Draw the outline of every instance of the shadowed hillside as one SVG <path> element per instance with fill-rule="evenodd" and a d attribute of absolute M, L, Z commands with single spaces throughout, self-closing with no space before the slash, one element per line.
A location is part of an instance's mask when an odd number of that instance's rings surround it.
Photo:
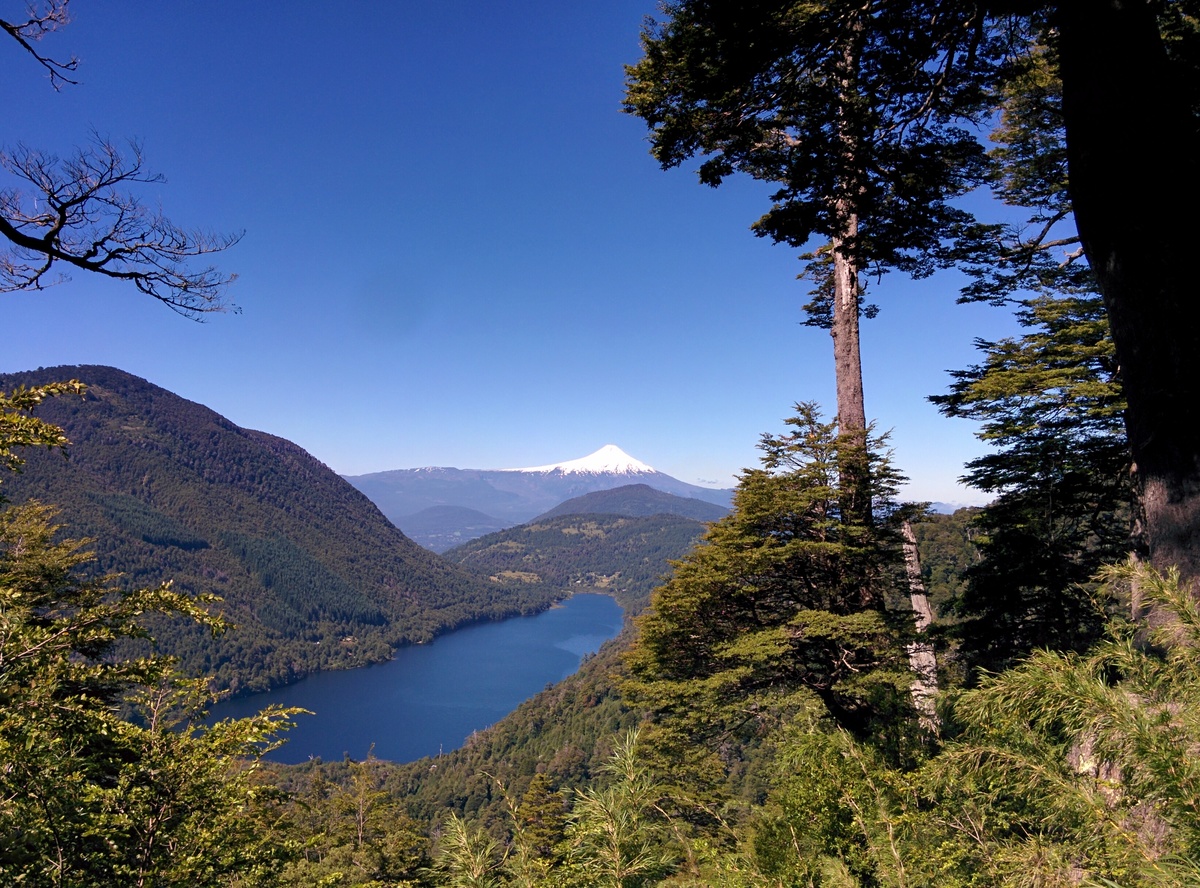
<path fill-rule="evenodd" d="M 398 524 L 406 535 L 427 549 L 439 553 L 485 534 L 503 529 L 507 524 L 479 511 L 459 506 L 442 505 L 429 507 L 400 520 Z"/>
<path fill-rule="evenodd" d="M 728 508 L 695 498 L 677 496 L 656 489 L 647 484 L 640 483 L 589 493 L 566 501 L 533 520 L 539 521 L 563 515 L 582 514 L 607 514 L 637 517 L 659 514 L 671 514 L 703 522 L 717 521 L 729 512 Z"/>
<path fill-rule="evenodd" d="M 86 396 L 53 398 L 39 410 L 39 417 L 62 426 L 72 442 L 67 454 L 29 451 L 24 472 L 6 479 L 5 496 L 17 503 L 32 498 L 59 506 L 66 535 L 93 538 L 97 571 L 122 574 L 126 585 L 155 585 L 169 580 L 188 593 L 212 592 L 224 598 L 220 608 L 237 627 L 215 641 L 197 629 L 172 623 L 154 627 L 161 647 L 180 656 L 186 669 L 214 674 L 219 685 L 236 689 L 263 689 L 319 669 L 347 667 L 387 659 L 396 645 L 427 641 L 439 632 L 465 622 L 535 611 L 550 602 L 550 592 L 537 587 L 507 587 L 474 577 L 415 544 L 389 523 L 366 497 L 297 445 L 269 434 L 240 428 L 212 411 L 120 370 L 82 365 L 0 376 L 0 389 L 78 377 L 89 386 Z"/>

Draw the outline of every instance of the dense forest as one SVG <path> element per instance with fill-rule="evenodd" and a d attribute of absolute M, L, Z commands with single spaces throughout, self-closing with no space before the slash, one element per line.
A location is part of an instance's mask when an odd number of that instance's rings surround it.
<path fill-rule="evenodd" d="M 167 626 L 226 627 L 206 590 L 105 574 L 103 535 L 121 534 L 180 560 L 221 553 L 242 572 L 296 589 L 278 602 L 281 635 L 327 586 L 329 622 L 367 627 L 404 595 L 364 595 L 361 575 L 339 574 L 318 541 L 304 547 L 191 517 L 212 505 L 165 482 L 161 497 L 136 498 L 131 491 L 158 484 L 145 462 L 120 484 L 56 507 L 96 539 L 100 571 L 47 505 L 6 503 L 0 517 L 0 878 L 22 885 L 699 886 L 1180 886 L 1200 884 L 1200 439 L 1195 437 L 1200 325 L 1183 257 L 1195 238 L 1196 218 L 1172 212 L 1200 197 L 1200 6 L 1191 0 L 1077 3 L 673 1 L 642 28 L 643 59 L 627 69 L 626 110 L 648 125 L 653 156 L 665 167 L 695 162 L 702 183 L 717 186 L 736 173 L 769 183 L 774 191 L 755 232 L 806 251 L 810 323 L 831 331 L 838 386 L 835 411 L 804 401 L 761 441 L 761 465 L 743 470 L 731 510 L 671 565 L 633 625 L 580 670 L 450 756 L 400 766 L 371 759 L 266 768 L 260 758 L 286 727 L 287 710 L 205 727 L 209 682 L 155 651 L 131 657 L 127 645 Z M 1023 332 L 978 344 L 981 358 L 932 399 L 946 416 L 974 419 L 990 450 L 964 467 L 966 482 L 992 496 L 989 506 L 940 517 L 896 498 L 904 473 L 864 414 L 859 332 L 867 273 L 927 275 L 944 266 L 967 273 L 962 298 L 1012 306 Z M 635 551 L 676 519 L 562 515 L 455 552 L 478 588 L 558 591 L 575 582 L 649 585 L 654 560 Z M 0 388 L 0 492 L 11 497 L 16 470 L 46 461 L 49 483 L 76 464 L 72 419 L 85 386 L 48 378 Z M 11 245 L 7 279 L 35 287 L 45 262 L 105 273 L 106 266 L 62 225 L 37 238 L 38 218 L 0 200 L 0 233 Z M 221 277 L 188 278 L 180 263 L 199 248 L 184 243 L 177 254 L 129 273 L 142 292 L 195 312 L 219 295 Z M 243 431 L 241 437 L 288 459 L 291 497 L 276 506 L 315 515 L 324 506 L 300 455 L 279 439 Z M 1019 226 L 971 217 L 958 198 L 980 188 L 1030 221 Z M 166 438 L 117 412 L 94 427 L 100 447 L 122 428 L 151 456 Z M 43 19 L 3 29 L 52 72 L 33 44 Z M 677 544 L 699 526 L 680 522 Z"/>
<path fill-rule="evenodd" d="M 639 517 L 609 514 L 574 514 L 541 519 L 480 538 L 445 552 L 445 558 L 489 581 L 541 590 L 558 598 L 575 591 L 602 591 L 615 597 L 627 613 L 638 613 L 646 606 L 651 592 L 667 574 L 669 561 L 684 557 L 704 532 L 703 523 L 676 515 L 662 514 Z"/>
<path fill-rule="evenodd" d="M 670 514 L 705 522 L 717 520 L 727 514 L 729 510 L 715 504 L 692 498 L 678 496 L 658 490 L 645 483 L 624 485 L 607 490 L 590 493 L 567 500 L 537 518 L 543 519 L 572 514 L 613 514 L 631 517 L 641 517 L 659 514 Z"/>
<path fill-rule="evenodd" d="M 536 612 L 557 596 L 535 587 L 507 586 L 460 571 L 405 538 L 359 491 L 291 442 L 237 426 L 212 411 L 117 369 L 88 366 L 52 368 L 0 377 L 2 390 L 76 378 L 87 387 L 83 395 L 55 398 L 38 415 L 61 428 L 72 442 L 68 454 L 30 451 L 20 472 L 5 481 L 4 495 L 15 504 L 33 500 L 56 505 L 72 537 L 89 539 L 94 575 L 121 574 L 123 584 L 152 586 L 167 582 L 185 594 L 215 593 L 222 601 L 214 609 L 233 625 L 217 641 L 201 629 L 170 621 L 152 623 L 160 650 L 178 657 L 188 673 L 208 675 L 218 688 L 249 692 L 292 681 L 314 671 L 388 660 L 397 645 L 425 642 L 444 630 L 472 621 Z"/>

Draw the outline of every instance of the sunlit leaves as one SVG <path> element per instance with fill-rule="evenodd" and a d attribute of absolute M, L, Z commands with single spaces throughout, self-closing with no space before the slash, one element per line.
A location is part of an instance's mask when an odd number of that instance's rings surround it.
<path fill-rule="evenodd" d="M 85 389 L 83 383 L 73 380 L 68 382 L 54 383 L 27 388 L 22 386 L 8 392 L 0 391 L 0 471 L 18 470 L 23 462 L 20 453 L 13 449 L 34 446 L 61 448 L 70 442 L 61 428 L 33 417 L 31 412 L 47 398 L 63 394 L 82 394 Z M 0 484 L 4 480 L 0 474 Z"/>

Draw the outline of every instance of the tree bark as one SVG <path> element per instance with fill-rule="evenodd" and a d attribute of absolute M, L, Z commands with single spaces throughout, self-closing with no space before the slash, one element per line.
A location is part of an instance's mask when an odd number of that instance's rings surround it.
<path fill-rule="evenodd" d="M 845 519 L 867 528 L 873 524 L 869 459 L 867 450 L 864 390 L 861 367 L 858 264 L 852 253 L 846 250 L 845 243 L 857 236 L 857 216 L 849 213 L 847 238 L 835 238 L 832 245 L 834 284 L 834 299 L 831 327 L 834 357 L 838 427 L 841 438 L 839 461 L 839 480 L 841 505 Z"/>
<path fill-rule="evenodd" d="M 838 65 L 839 90 L 842 106 L 837 116 L 838 136 L 842 174 L 834 204 L 840 229 L 831 240 L 834 292 L 831 323 L 834 357 L 838 426 L 842 441 L 839 470 L 842 508 L 846 519 L 865 527 L 872 524 L 868 454 L 866 448 L 866 418 L 860 347 L 858 228 L 858 203 L 861 193 L 862 141 L 853 112 L 848 107 L 858 88 L 859 45 L 864 29 L 862 17 L 867 12 L 865 7 L 848 22 L 848 37 Z"/>
<path fill-rule="evenodd" d="M 833 344 L 839 429 L 844 433 L 866 430 L 864 390 L 861 369 L 858 265 L 845 246 L 847 240 L 852 241 L 857 235 L 857 216 L 849 212 L 846 236 L 834 239 L 832 247 L 834 282 L 834 299 L 831 330 Z"/>
<path fill-rule="evenodd" d="M 1146 0 L 1070 0 L 1055 5 L 1063 88 L 1063 109 L 1068 149 L 1069 186 L 1082 243 L 1106 303 L 1128 405 L 1127 428 L 1142 497 L 1150 562 L 1160 570 L 1176 565 L 1193 595 L 1200 594 L 1200 387 L 1200 301 L 1190 258 L 1200 240 L 1200 141 L 1195 120 L 1175 82 L 1153 11 Z"/>
<path fill-rule="evenodd" d="M 936 698 L 938 691 L 937 662 L 933 645 L 928 640 L 918 640 L 908 645 L 910 667 L 915 676 L 910 691 L 922 726 L 935 735 L 940 734 L 941 723 L 936 708 Z M 933 621 L 933 613 L 928 601 L 922 577 L 916 539 L 910 522 L 904 521 L 902 525 L 903 549 L 910 592 L 910 600 L 918 635 L 923 635 Z"/>

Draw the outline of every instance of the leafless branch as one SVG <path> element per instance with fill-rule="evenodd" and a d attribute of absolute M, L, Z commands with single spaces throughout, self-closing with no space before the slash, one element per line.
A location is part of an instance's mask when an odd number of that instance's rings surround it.
<path fill-rule="evenodd" d="M 47 71 L 52 85 L 57 90 L 64 84 L 76 84 L 67 74 L 76 72 L 79 60 L 74 56 L 62 62 L 43 54 L 36 45 L 45 35 L 55 32 L 69 23 L 68 0 L 47 0 L 40 7 L 31 2 L 26 9 L 27 21 L 17 24 L 0 18 L 0 29 L 9 35 Z"/>
<path fill-rule="evenodd" d="M 223 292 L 234 277 L 209 266 L 195 270 L 189 266 L 192 259 L 229 248 L 240 240 L 241 234 L 224 235 L 181 229 L 126 190 L 128 186 L 163 182 L 162 176 L 145 172 L 140 145 L 132 143 L 124 154 L 109 141 L 93 134 L 92 142 L 65 160 L 21 145 L 11 151 L 0 151 L 0 168 L 30 187 L 0 188 L 0 234 L 10 243 L 0 250 L 0 292 L 42 288 L 65 279 L 58 266 L 80 269 L 131 282 L 140 290 L 188 317 L 226 308 Z"/>
<path fill-rule="evenodd" d="M 1003 248 L 1007 255 L 1004 260 L 1017 268 L 1020 273 L 1030 273 L 1037 256 L 1062 247 L 1078 245 L 1081 241 L 1078 235 L 1055 238 L 1050 238 L 1051 233 L 1059 223 L 1069 218 L 1071 214 L 1069 209 L 1063 208 L 1042 218 L 1041 228 L 1030 238 L 1023 238 L 1019 232 L 1014 233 L 1012 241 Z M 1068 253 L 1061 265 L 1065 266 L 1083 255 L 1081 247 L 1072 253 Z"/>

